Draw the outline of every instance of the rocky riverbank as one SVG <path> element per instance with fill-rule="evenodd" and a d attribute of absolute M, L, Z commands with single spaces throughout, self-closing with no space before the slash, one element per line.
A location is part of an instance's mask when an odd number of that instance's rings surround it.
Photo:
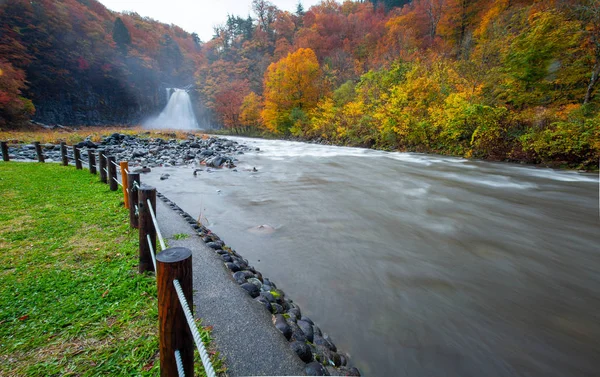
<path fill-rule="evenodd" d="M 115 156 L 117 161 L 128 161 L 131 166 L 145 166 L 150 168 L 160 166 L 166 167 L 173 166 L 182 166 L 194 164 L 201 164 L 213 168 L 227 167 L 234 169 L 239 156 L 250 150 L 247 146 L 225 139 L 216 137 L 204 138 L 191 135 L 185 140 L 154 138 L 143 138 L 118 133 L 114 133 L 96 144 L 89 139 L 74 145 L 82 150 L 82 158 L 87 159 L 88 150 L 103 149 L 107 155 Z M 16 160 L 37 160 L 34 144 L 21 144 L 9 147 L 10 158 Z M 47 162 L 60 161 L 61 155 L 59 146 L 54 144 L 43 144 L 42 149 Z"/>

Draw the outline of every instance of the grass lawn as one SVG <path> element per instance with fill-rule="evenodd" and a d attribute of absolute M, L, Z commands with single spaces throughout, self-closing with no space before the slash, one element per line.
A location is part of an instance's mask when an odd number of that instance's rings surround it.
<path fill-rule="evenodd" d="M 51 164 L 0 162 L 0 376 L 117 376 L 158 375 L 158 325 L 155 276 L 137 274 L 137 231 L 128 226 L 128 214 L 122 205 L 122 191 L 113 192 L 87 171 Z M 215 369 L 222 371 L 221 364 L 214 354 Z M 201 328 L 205 341 L 209 340 L 208 329 Z M 197 374 L 204 374 L 197 361 Z"/>

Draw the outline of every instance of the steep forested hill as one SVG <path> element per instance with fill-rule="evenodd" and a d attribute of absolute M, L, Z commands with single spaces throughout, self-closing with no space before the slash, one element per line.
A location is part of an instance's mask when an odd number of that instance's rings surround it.
<path fill-rule="evenodd" d="M 0 68 L 4 74 L 0 78 L 0 90 L 5 94 L 0 97 L 0 125 L 18 121 L 33 110 L 30 101 L 35 105 L 35 118 L 43 122 L 69 124 L 113 124 L 137 122 L 143 116 L 156 110 L 164 99 L 164 86 L 187 85 L 192 83 L 200 46 L 199 40 L 176 26 L 165 25 L 135 14 L 120 14 L 109 11 L 95 0 L 9 0 L 0 3 Z M 16 97 L 18 89 L 27 100 Z"/>

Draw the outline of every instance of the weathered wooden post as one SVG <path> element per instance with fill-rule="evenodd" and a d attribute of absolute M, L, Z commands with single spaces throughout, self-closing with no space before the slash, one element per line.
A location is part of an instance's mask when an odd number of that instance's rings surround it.
<path fill-rule="evenodd" d="M 121 161 L 119 164 L 121 176 L 122 178 L 122 188 L 124 199 L 124 204 L 125 208 L 129 208 L 129 196 L 127 192 L 128 184 L 127 179 L 128 181 L 127 171 L 128 173 L 128 162 L 126 161 Z"/>
<path fill-rule="evenodd" d="M 153 223 L 148 204 L 149 199 L 153 210 L 156 216 L 156 190 L 155 188 L 143 185 L 138 191 L 139 231 L 139 272 L 142 273 L 146 271 L 154 271 L 154 267 L 150 250 L 150 246 L 156 253 L 156 230 Z M 148 235 L 150 238 L 150 245 L 148 242 Z"/>
<path fill-rule="evenodd" d="M 7 162 L 10 161 L 7 142 L 3 141 L 1 143 L 0 141 L 0 146 L 1 148 L 3 161 Z"/>
<path fill-rule="evenodd" d="M 130 224 L 131 228 L 138 228 L 138 218 L 136 214 L 136 207 L 138 203 L 138 188 L 140 184 L 140 173 L 127 173 L 127 187 L 129 198 Z"/>
<path fill-rule="evenodd" d="M 108 183 L 107 178 L 107 161 L 106 157 L 105 152 L 104 150 L 100 150 L 98 151 L 99 155 L 99 163 L 100 181 L 104 183 Z"/>
<path fill-rule="evenodd" d="M 189 307 L 193 309 L 192 296 L 192 254 L 189 249 L 180 247 L 166 249 L 156 256 L 157 267 L 158 304 L 159 326 L 159 346 L 161 377 L 178 376 L 177 367 L 174 352 L 178 350 L 181 356 L 186 377 L 194 375 L 194 344 L 192 334 L 185 317 L 182 305 L 178 297 L 173 281 L 177 280 L 181 287 Z"/>
<path fill-rule="evenodd" d="M 38 160 L 38 162 L 43 163 L 45 162 L 45 160 L 40 143 L 41 142 L 36 141 L 34 144 Z"/>
<path fill-rule="evenodd" d="M 97 174 L 96 164 L 95 153 L 93 150 L 88 149 L 88 164 L 89 170 L 91 174 Z"/>
<path fill-rule="evenodd" d="M 81 156 L 80 149 L 73 145 L 75 163 L 76 167 L 77 170 L 81 170 L 82 168 Z"/>
<path fill-rule="evenodd" d="M 107 157 L 108 180 L 109 186 L 111 191 L 117 191 L 118 189 L 116 165 L 116 160 L 114 156 L 109 156 L 111 157 Z"/>
<path fill-rule="evenodd" d="M 61 141 L 60 146 L 62 162 L 63 167 L 64 166 L 68 166 L 68 159 L 66 143 Z"/>

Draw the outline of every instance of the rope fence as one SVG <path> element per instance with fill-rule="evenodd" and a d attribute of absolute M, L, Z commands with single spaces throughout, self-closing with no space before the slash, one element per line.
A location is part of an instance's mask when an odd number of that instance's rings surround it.
<path fill-rule="evenodd" d="M 81 149 L 61 142 L 60 147 L 62 165 L 68 166 L 70 161 L 74 161 L 77 169 L 82 169 L 82 165 L 87 163 L 91 174 L 100 173 L 100 181 L 110 185 L 110 191 L 116 191 L 118 186 L 122 186 L 125 206 L 129 209 L 130 227 L 139 229 L 139 260 L 138 269 L 140 273 L 151 271 L 155 272 L 158 290 L 159 334 L 159 348 L 161 376 L 194 376 L 194 347 L 198 350 L 202 364 L 208 377 L 215 377 L 216 373 L 203 343 L 191 309 L 193 305 L 192 268 L 192 254 L 189 249 L 180 247 L 167 248 L 156 217 L 156 188 L 140 184 L 140 174 L 129 172 L 128 163 L 124 161 L 117 163 L 114 156 L 108 156 L 104 150 L 87 149 L 87 160 L 81 157 Z M 10 161 L 8 143 L 0 140 L 0 147 L 4 161 Z M 39 141 L 34 144 L 39 163 L 46 161 Z M 157 237 L 160 245 L 160 252 L 156 253 L 156 245 Z M 120 180 L 116 168 L 120 168 Z"/>
<path fill-rule="evenodd" d="M 176 278 L 173 282 L 177 295 L 182 306 L 185 317 L 190 328 L 191 329 L 193 338 L 199 352 L 201 360 L 205 368 L 208 377 L 215 377 L 215 372 L 203 343 L 192 314 L 179 281 Z"/>
<path fill-rule="evenodd" d="M 178 374 L 179 377 L 185 377 L 185 373 L 182 359 L 179 350 L 175 350 L 174 352 L 175 356 Z"/>
<path fill-rule="evenodd" d="M 157 235 L 160 242 L 161 247 L 161 251 L 167 248 L 166 247 L 166 246 L 158 225 L 154 211 L 152 207 L 152 205 L 149 199 L 147 201 L 149 212 L 151 216 L 153 224 L 156 230 Z"/>
<path fill-rule="evenodd" d="M 154 269 L 156 272 L 156 257 L 154 249 L 152 245 L 152 243 L 151 239 L 149 235 L 148 234 L 146 238 L 149 246 L 149 250 L 151 254 Z"/>

